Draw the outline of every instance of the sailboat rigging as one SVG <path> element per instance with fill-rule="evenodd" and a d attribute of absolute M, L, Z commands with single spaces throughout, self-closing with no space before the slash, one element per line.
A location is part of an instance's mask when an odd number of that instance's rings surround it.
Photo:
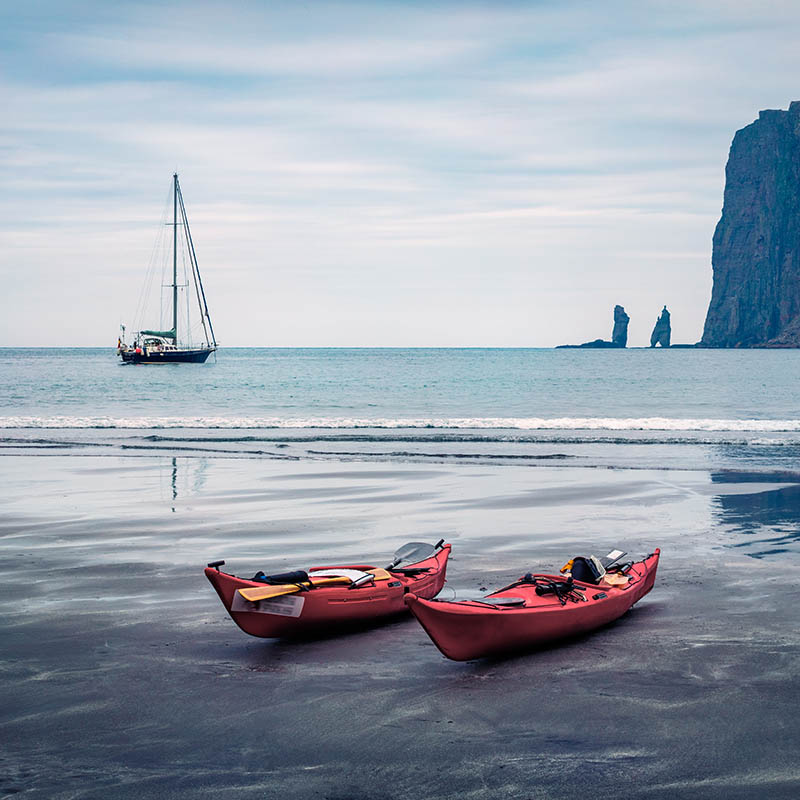
<path fill-rule="evenodd" d="M 212 325 L 178 177 L 175 172 L 172 186 L 173 223 L 166 223 L 173 227 L 172 246 L 172 282 L 164 287 L 172 289 L 172 327 L 168 330 L 143 329 L 134 334 L 133 343 L 125 343 L 125 326 L 122 326 L 122 335 L 118 341 L 117 352 L 123 363 L 204 363 L 210 354 L 216 351 L 218 347 Z M 191 333 L 187 306 L 186 328 L 183 341 L 179 336 L 178 289 L 185 287 L 189 292 L 193 287 L 198 306 L 203 338 L 202 343 L 192 344 Z M 178 284 L 178 273 L 179 229 L 188 261 L 187 284 Z"/>

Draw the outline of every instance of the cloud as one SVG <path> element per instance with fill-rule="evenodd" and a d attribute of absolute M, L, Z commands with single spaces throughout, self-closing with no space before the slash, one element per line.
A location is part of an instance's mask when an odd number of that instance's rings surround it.
<path fill-rule="evenodd" d="M 66 37 L 54 35 L 53 40 L 67 57 L 81 57 L 100 66 L 105 65 L 120 69 L 160 71 L 238 76 L 284 76 L 325 77 L 369 73 L 421 72 L 472 52 L 480 47 L 479 42 L 426 39 L 411 42 L 401 39 L 376 39 L 366 42 L 355 38 L 323 39 L 308 39 L 288 44 L 268 42 L 225 43 L 203 31 L 198 41 L 184 36 L 177 42 L 162 30 L 144 28 L 122 36 L 73 34 Z"/>
<path fill-rule="evenodd" d="M 218 3 L 90 4 L 79 12 L 58 4 L 39 6 L 36 14 L 4 9 L 1 91 L 6 112 L 0 125 L 0 270 L 7 288 L 0 344 L 23 343 L 17 331 L 47 331 L 30 320 L 53 319 L 90 345 L 125 309 L 107 309 L 116 287 L 103 281 L 113 252 L 113 271 L 133 283 L 147 256 L 171 173 L 180 171 L 202 263 L 209 265 L 209 285 L 222 273 L 251 288 L 243 300 L 223 279 L 214 292 L 229 343 L 334 344 L 432 344 L 472 337 L 476 327 L 471 315 L 482 296 L 496 298 L 484 330 L 488 344 L 550 344 L 596 336 L 613 292 L 635 296 L 648 313 L 626 306 L 636 320 L 653 315 L 671 292 L 675 324 L 699 335 L 708 298 L 711 235 L 721 206 L 724 164 L 732 134 L 765 107 L 785 107 L 796 91 L 798 14 L 793 4 L 623 3 L 313 4 L 243 4 L 232 10 Z M 398 328 L 389 321 L 412 318 L 425 290 L 438 300 L 455 295 L 440 319 Z M 69 275 L 73 307 L 33 298 L 22 272 L 43 286 Z M 256 325 L 259 293 L 272 298 L 279 291 L 281 326 L 262 332 Z M 360 321 L 336 342 L 344 306 Z M 97 285 L 110 293 L 98 302 Z M 508 337 L 529 329 L 524 341 Z"/>

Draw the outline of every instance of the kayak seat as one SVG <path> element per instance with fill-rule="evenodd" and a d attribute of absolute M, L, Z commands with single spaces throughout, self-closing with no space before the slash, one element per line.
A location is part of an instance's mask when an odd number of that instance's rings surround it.
<path fill-rule="evenodd" d="M 504 596 L 500 597 L 481 596 L 479 597 L 455 598 L 444 600 L 437 599 L 438 602 L 463 603 L 464 602 L 477 602 L 498 607 L 509 607 L 522 606 L 526 603 L 525 598 Z"/>
<path fill-rule="evenodd" d="M 511 607 L 524 605 L 526 601 L 524 598 L 518 597 L 502 596 L 500 597 L 483 597 L 479 598 L 479 602 L 501 607 L 506 606 Z"/>
<path fill-rule="evenodd" d="M 584 583 L 595 585 L 599 583 L 602 575 L 591 560 L 577 555 L 572 561 L 571 570 L 570 570 L 573 579 Z"/>

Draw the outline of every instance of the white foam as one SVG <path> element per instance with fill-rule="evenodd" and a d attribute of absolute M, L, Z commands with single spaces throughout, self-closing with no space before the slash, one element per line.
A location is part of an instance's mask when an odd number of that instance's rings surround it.
<path fill-rule="evenodd" d="M 800 431 L 800 419 L 708 419 L 655 417 L 637 418 L 580 417 L 543 418 L 529 417 L 393 418 L 306 417 L 300 418 L 272 417 L 149 417 L 71 416 L 10 416 L 0 417 L 0 428 L 62 429 L 66 428 L 151 429 L 268 429 L 272 428 L 287 429 L 320 428 L 330 429 L 382 428 L 477 429 L 626 431 L 685 431 L 778 433 Z"/>

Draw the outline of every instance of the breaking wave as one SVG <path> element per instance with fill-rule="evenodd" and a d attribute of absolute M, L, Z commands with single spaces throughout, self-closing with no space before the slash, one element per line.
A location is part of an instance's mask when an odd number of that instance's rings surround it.
<path fill-rule="evenodd" d="M 272 429 L 320 429 L 337 430 L 360 429 L 406 429 L 560 431 L 660 431 L 770 433 L 800 432 L 800 419 L 692 419 L 656 417 L 635 418 L 583 417 L 544 418 L 531 417 L 390 418 L 305 417 L 301 418 L 265 417 L 121 417 L 99 416 L 0 416 L 0 428 L 11 429 L 217 429 L 225 430 Z"/>

